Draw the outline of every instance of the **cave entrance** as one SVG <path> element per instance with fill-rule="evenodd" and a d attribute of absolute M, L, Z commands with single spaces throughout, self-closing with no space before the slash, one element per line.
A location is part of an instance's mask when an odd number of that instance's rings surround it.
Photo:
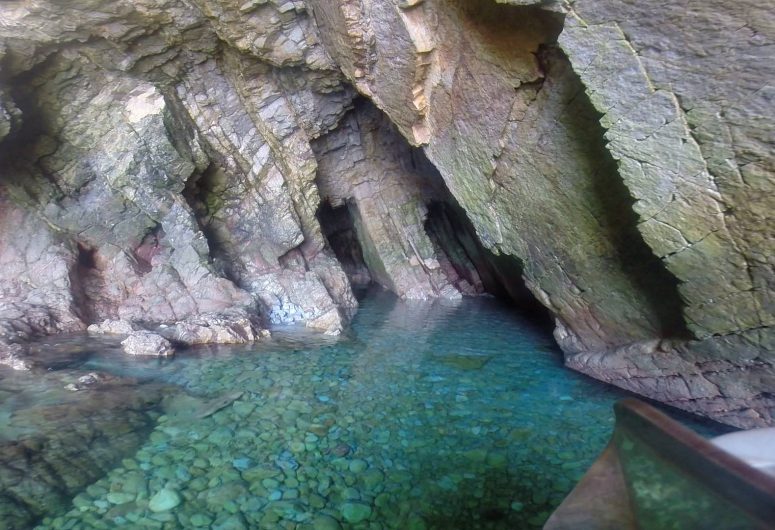
<path fill-rule="evenodd" d="M 362 249 L 356 231 L 354 218 L 351 210 L 354 206 L 346 202 L 334 207 L 329 201 L 323 201 L 318 209 L 317 216 L 324 235 L 353 287 L 365 287 L 371 284 L 373 280 L 364 259 Z"/>
<path fill-rule="evenodd" d="M 105 288 L 105 284 L 100 266 L 97 248 L 88 245 L 82 242 L 77 242 L 77 260 L 70 276 L 73 295 L 79 315 L 84 322 L 93 323 L 99 320 L 99 313 L 98 302 Z"/>
<path fill-rule="evenodd" d="M 529 321 L 550 333 L 554 331 L 554 319 L 550 311 L 539 302 L 527 287 L 523 278 L 523 265 L 519 258 L 503 254 L 497 254 L 486 248 L 480 241 L 474 226 L 447 186 L 441 174 L 421 148 L 411 148 L 409 161 L 413 170 L 421 175 L 426 198 L 425 203 L 428 211 L 424 228 L 433 245 L 448 278 L 462 293 L 472 295 L 489 294 L 494 296 L 516 310 Z"/>
<path fill-rule="evenodd" d="M 522 276 L 523 269 L 521 261 L 515 257 L 494 253 L 482 245 L 478 238 L 474 227 L 463 210 L 450 195 L 447 200 L 434 200 L 428 203 L 428 214 L 425 224 L 425 230 L 440 255 L 444 256 L 454 270 L 454 274 L 468 285 L 474 291 L 469 294 L 479 294 L 488 293 L 505 302 L 519 312 L 531 322 L 551 332 L 554 327 L 553 318 L 550 312 L 538 301 L 527 287 Z"/>

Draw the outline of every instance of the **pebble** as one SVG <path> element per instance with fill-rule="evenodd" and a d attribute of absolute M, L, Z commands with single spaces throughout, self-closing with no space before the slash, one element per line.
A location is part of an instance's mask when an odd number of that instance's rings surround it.
<path fill-rule="evenodd" d="M 355 473 L 360 473 L 367 469 L 368 463 L 361 459 L 355 459 L 350 462 L 349 467 L 350 472 Z"/>
<path fill-rule="evenodd" d="M 342 528 L 338 520 L 328 515 L 322 514 L 314 517 L 312 521 L 312 526 L 313 530 L 341 530 Z"/>
<path fill-rule="evenodd" d="M 289 443 L 289 449 L 294 453 L 303 453 L 306 449 L 306 447 L 304 443 L 299 441 L 294 441 Z"/>
<path fill-rule="evenodd" d="M 377 487 L 381 485 L 384 479 L 384 475 L 379 469 L 371 468 L 364 472 L 362 476 L 363 483 L 368 490 L 374 491 Z"/>
<path fill-rule="evenodd" d="M 122 492 L 109 492 L 106 497 L 108 501 L 113 504 L 119 505 L 123 504 L 128 503 L 135 500 L 135 494 Z"/>
<path fill-rule="evenodd" d="M 278 488 L 280 486 L 280 482 L 278 480 L 271 478 L 266 478 L 261 481 L 261 484 L 266 488 L 270 490 Z"/>
<path fill-rule="evenodd" d="M 357 524 L 367 519 L 371 516 L 372 512 L 371 506 L 358 502 L 345 502 L 341 508 L 341 514 L 346 521 L 352 524 Z"/>
<path fill-rule="evenodd" d="M 200 527 L 209 526 L 213 520 L 205 514 L 197 513 L 188 518 L 190 522 L 193 526 Z"/>
<path fill-rule="evenodd" d="M 268 496 L 267 497 L 270 501 L 274 501 L 279 500 L 283 497 L 283 494 L 281 490 L 275 490 L 271 492 L 270 492 Z"/>
<path fill-rule="evenodd" d="M 346 444 L 337 444 L 332 451 L 333 454 L 337 456 L 342 457 L 346 456 L 351 450 L 350 446 Z"/>
<path fill-rule="evenodd" d="M 181 501 L 179 494 L 175 491 L 171 489 L 163 488 L 150 499 L 148 506 L 152 512 L 162 512 L 173 509 L 179 505 Z"/>

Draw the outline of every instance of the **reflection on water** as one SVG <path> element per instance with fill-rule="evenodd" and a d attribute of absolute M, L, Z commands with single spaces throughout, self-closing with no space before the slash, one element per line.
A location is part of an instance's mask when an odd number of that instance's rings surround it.
<path fill-rule="evenodd" d="M 364 299 L 350 334 L 337 340 L 296 329 L 276 331 L 272 340 L 251 347 L 191 349 L 171 361 L 130 358 L 107 346 L 77 357 L 68 367 L 134 378 L 139 388 L 153 384 L 173 385 L 186 392 L 169 393 L 161 404 L 163 412 L 144 444 L 103 477 L 76 496 L 68 513 L 46 516 L 40 528 L 344 528 L 538 528 L 601 451 L 613 430 L 612 403 L 625 394 L 565 369 L 551 336 L 491 299 L 469 299 L 457 304 L 400 302 L 387 293 L 375 292 Z M 721 432 L 718 427 L 680 417 L 703 434 Z"/>

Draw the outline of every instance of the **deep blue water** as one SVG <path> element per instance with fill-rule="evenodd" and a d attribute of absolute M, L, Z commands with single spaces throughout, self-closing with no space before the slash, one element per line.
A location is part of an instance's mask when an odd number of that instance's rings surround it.
<path fill-rule="evenodd" d="M 539 528 L 605 446 L 613 428 L 612 404 L 628 394 L 566 369 L 550 334 L 492 298 L 467 299 L 459 303 L 405 303 L 379 290 L 364 299 L 351 331 L 336 340 L 295 328 L 276 330 L 271 340 L 248 347 L 191 349 L 170 360 L 128 358 L 110 347 L 84 358 L 77 367 L 175 384 L 197 399 L 182 397 L 171 399 L 144 447 L 76 498 L 73 509 L 64 516 L 45 519 L 42 527 L 63 528 L 356 528 L 504 528 Z M 672 411 L 668 412 L 705 436 L 727 431 L 723 428 Z M 201 416 L 221 403 L 228 404 L 207 417 Z M 166 503 L 175 507 L 153 512 Z"/>

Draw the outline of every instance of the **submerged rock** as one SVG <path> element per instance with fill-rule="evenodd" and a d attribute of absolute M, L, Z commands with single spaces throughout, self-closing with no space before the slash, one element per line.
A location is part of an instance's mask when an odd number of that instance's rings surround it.
<path fill-rule="evenodd" d="M 164 488 L 150 498 L 148 506 L 152 512 L 162 512 L 170 510 L 178 506 L 181 502 L 181 497 L 175 490 Z"/>
<path fill-rule="evenodd" d="M 77 391 L 87 389 L 91 387 L 109 382 L 118 381 L 120 378 L 108 374 L 93 372 L 79 377 L 75 383 L 71 383 L 65 386 L 66 390 Z"/>
<path fill-rule="evenodd" d="M 338 520 L 331 516 L 322 514 L 315 517 L 312 522 L 312 526 L 313 530 L 341 530 L 341 525 Z"/>
<path fill-rule="evenodd" d="M 120 459 L 134 453 L 145 439 L 155 419 L 154 409 L 164 394 L 175 394 L 177 389 L 156 384 L 136 385 L 136 381 L 113 376 L 83 375 L 67 371 L 40 373 L 16 373 L 11 381 L 0 374 L 0 388 L 13 387 L 19 397 L 12 415 L 7 419 L 0 415 L 3 424 L 0 430 L 0 520 L 4 528 L 27 528 L 42 516 L 64 512 L 70 505 L 74 495 L 112 469 Z M 135 499 L 135 494 L 115 492 L 107 501 L 122 505 Z M 75 379 L 80 392 L 70 392 L 65 389 L 66 383 Z"/>
<path fill-rule="evenodd" d="M 31 370 L 35 364 L 30 360 L 25 358 L 26 348 L 19 344 L 7 344 L 0 341 L 0 365 L 6 366 L 14 370 L 27 371 Z"/>
<path fill-rule="evenodd" d="M 490 361 L 491 357 L 478 355 L 447 355 L 433 357 L 444 364 L 461 370 L 478 370 L 482 368 Z"/>
<path fill-rule="evenodd" d="M 341 510 L 342 516 L 348 523 L 355 524 L 365 521 L 371 516 L 372 512 L 371 506 L 360 502 L 347 502 L 342 505 Z"/>
<path fill-rule="evenodd" d="M 185 420 L 194 418 L 199 419 L 206 418 L 230 405 L 239 399 L 243 395 L 243 391 L 228 392 L 223 395 L 211 398 L 202 398 L 184 394 L 175 394 L 164 400 L 164 410 L 170 418 L 180 420 Z"/>
<path fill-rule="evenodd" d="M 126 339 L 121 342 L 122 347 L 127 354 L 142 356 L 173 356 L 174 350 L 170 342 L 160 335 L 147 331 L 133 331 Z"/>

